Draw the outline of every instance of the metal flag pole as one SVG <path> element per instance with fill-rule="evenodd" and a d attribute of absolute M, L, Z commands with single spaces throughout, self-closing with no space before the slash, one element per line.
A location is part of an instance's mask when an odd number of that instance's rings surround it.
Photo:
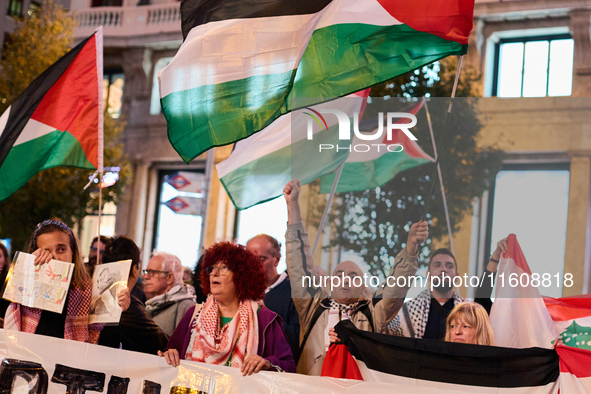
<path fill-rule="evenodd" d="M 102 206 L 102 199 L 103 181 L 102 183 L 103 177 L 103 173 L 101 169 L 98 176 L 99 180 L 99 199 L 98 216 L 97 235 L 98 239 L 97 244 L 97 265 L 100 261 L 101 253 L 100 247 L 101 241 L 101 228 Z"/>
<path fill-rule="evenodd" d="M 98 239 L 97 246 L 97 263 L 100 262 L 100 246 L 102 207 L 103 171 L 104 171 L 104 119 L 103 96 L 103 89 L 102 85 L 103 77 L 103 29 L 101 25 L 96 31 L 97 62 L 98 76 L 98 99 L 99 105 L 98 118 L 99 122 L 98 131 L 98 168 L 97 168 L 99 188 L 99 205 L 98 216 L 97 235 Z"/>
<path fill-rule="evenodd" d="M 454 83 L 446 117 L 441 138 L 438 149 L 435 150 L 435 154 L 436 160 L 434 169 L 430 179 L 430 185 L 429 192 L 427 195 L 427 203 L 423 214 L 421 217 L 421 221 L 424 220 L 428 211 L 432 195 L 435 178 L 435 173 L 439 165 L 439 160 L 441 156 L 436 153 L 441 152 L 443 144 L 445 138 L 444 138 L 447 126 L 447 122 L 452 109 L 454 97 L 457 89 L 463 58 L 463 54 L 459 60 Z"/>
<path fill-rule="evenodd" d="M 330 194 L 327 201 L 323 215 L 320 222 L 316 236 L 312 249 L 312 254 L 314 254 L 326 221 L 336 190 L 345 162 L 343 161 L 337 170 Z"/>
<path fill-rule="evenodd" d="M 214 149 L 216 148 L 212 148 L 207 151 L 206 158 L 205 180 L 204 187 L 205 208 L 202 217 L 202 223 L 201 234 L 199 243 L 198 256 L 200 256 L 204 247 L 205 243 L 207 228 L 207 223 L 209 215 L 211 196 L 210 196 L 212 177 L 213 168 L 215 155 Z"/>
<path fill-rule="evenodd" d="M 449 215 L 448 207 L 446 197 L 442 175 L 439 162 L 437 164 L 437 169 L 440 182 L 440 188 L 442 196 L 448 231 L 449 237 L 450 249 L 455 256 L 455 252 L 453 242 L 453 237 Z M 423 97 L 424 104 L 432 143 L 436 161 L 438 156 L 436 147 L 430 114 L 428 107 L 427 101 L 425 97 Z"/>

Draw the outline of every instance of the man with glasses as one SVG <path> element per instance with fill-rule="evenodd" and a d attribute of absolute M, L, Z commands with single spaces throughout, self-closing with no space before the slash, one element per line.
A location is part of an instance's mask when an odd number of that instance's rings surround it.
<path fill-rule="evenodd" d="M 95 237 L 92 241 L 91 246 L 89 252 L 87 267 L 89 273 L 92 277 L 94 271 L 94 267 L 99 264 L 102 264 L 104 250 L 111 240 L 111 238 L 106 236 Z"/>
<path fill-rule="evenodd" d="M 164 252 L 154 252 L 144 273 L 144 292 L 153 294 L 154 296 L 146 301 L 146 309 L 154 321 L 169 337 L 174 331 L 188 309 L 195 305 L 196 301 L 195 296 L 183 282 L 183 267 L 178 257 Z"/>
<path fill-rule="evenodd" d="M 267 282 L 267 286 L 264 302 L 266 307 L 280 316 L 283 322 L 283 328 L 292 351 L 296 364 L 298 360 L 300 327 L 299 318 L 291 294 L 291 284 L 286 272 L 279 274 L 277 268 L 281 255 L 281 244 L 273 237 L 266 234 L 259 234 L 248 241 L 245 248 L 261 260 L 266 277 Z"/>

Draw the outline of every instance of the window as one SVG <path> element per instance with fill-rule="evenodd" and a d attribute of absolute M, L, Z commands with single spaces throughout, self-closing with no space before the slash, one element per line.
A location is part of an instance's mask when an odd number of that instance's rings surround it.
<path fill-rule="evenodd" d="M 22 16 L 23 9 L 23 5 L 22 0 L 9 0 L 7 14 L 9 16 L 14 16 L 18 17 Z"/>
<path fill-rule="evenodd" d="M 27 12 L 27 14 L 31 17 L 39 15 L 39 14 L 41 10 L 40 4 L 39 4 L 35 2 L 31 2 L 31 3 Z"/>
<path fill-rule="evenodd" d="M 517 165 L 505 166 L 497 175 L 494 188 L 494 196 L 489 200 L 492 213 L 489 228 L 490 253 L 494 252 L 497 242 L 511 233 L 515 233 L 532 273 L 556 275 L 562 275 L 564 270 L 570 173 L 568 163 L 548 165 Z M 540 293 L 545 296 L 562 297 L 562 286 L 558 287 L 554 282 L 553 286 L 539 287 Z"/>
<path fill-rule="evenodd" d="M 511 38 L 501 39 L 495 46 L 495 67 L 493 79 L 492 95 L 500 97 L 528 97 L 567 96 L 571 95 L 572 89 L 573 62 L 574 54 L 574 41 L 568 33 L 555 35 L 521 38 Z"/>
<path fill-rule="evenodd" d="M 197 261 L 200 243 L 203 215 L 205 204 L 203 188 L 205 177 L 203 171 L 187 170 L 182 171 L 168 170 L 159 171 L 159 183 L 158 200 L 156 210 L 155 230 L 153 240 L 153 249 L 177 255 L 184 266 L 194 267 Z"/>
<path fill-rule="evenodd" d="M 119 118 L 121 114 L 124 83 L 124 75 L 122 69 L 105 69 L 103 76 L 103 95 L 104 107 L 113 118 Z"/>
<path fill-rule="evenodd" d="M 162 58 L 157 61 L 154 67 L 153 81 L 151 97 L 150 108 L 150 115 L 159 115 L 162 111 L 160 103 L 160 97 L 158 79 L 158 73 L 166 66 L 172 61 L 172 57 L 165 57 L 167 58 Z"/>
<path fill-rule="evenodd" d="M 92 4 L 91 5 L 92 7 L 113 6 L 122 6 L 122 0 L 92 0 Z"/>

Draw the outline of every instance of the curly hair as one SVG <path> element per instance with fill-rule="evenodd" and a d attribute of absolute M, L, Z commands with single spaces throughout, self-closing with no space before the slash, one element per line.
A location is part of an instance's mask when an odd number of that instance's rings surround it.
<path fill-rule="evenodd" d="M 218 242 L 206 250 L 201 268 L 200 278 L 203 291 L 206 294 L 210 294 L 210 285 L 209 276 L 206 271 L 209 266 L 213 266 L 219 262 L 223 262 L 233 274 L 233 283 L 236 288 L 237 296 L 240 301 L 251 299 L 252 300 L 258 300 L 263 298 L 267 286 L 265 274 L 263 270 L 262 262 L 257 258 L 243 246 L 230 242 Z"/>

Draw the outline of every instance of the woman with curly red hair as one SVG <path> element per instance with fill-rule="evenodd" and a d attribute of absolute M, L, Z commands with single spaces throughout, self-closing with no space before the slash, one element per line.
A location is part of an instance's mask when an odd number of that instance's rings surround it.
<path fill-rule="evenodd" d="M 205 303 L 197 305 L 188 310 L 171 337 L 165 351 L 157 353 L 164 357 L 170 365 L 178 366 L 181 359 L 196 361 L 239 368 L 244 376 L 264 370 L 272 370 L 294 372 L 296 368 L 292 353 L 286 339 L 279 316 L 258 303 L 264 296 L 267 285 L 261 261 L 248 251 L 243 246 L 228 242 L 219 242 L 206 250 L 201 269 L 201 282 L 204 293 L 209 295 Z"/>

